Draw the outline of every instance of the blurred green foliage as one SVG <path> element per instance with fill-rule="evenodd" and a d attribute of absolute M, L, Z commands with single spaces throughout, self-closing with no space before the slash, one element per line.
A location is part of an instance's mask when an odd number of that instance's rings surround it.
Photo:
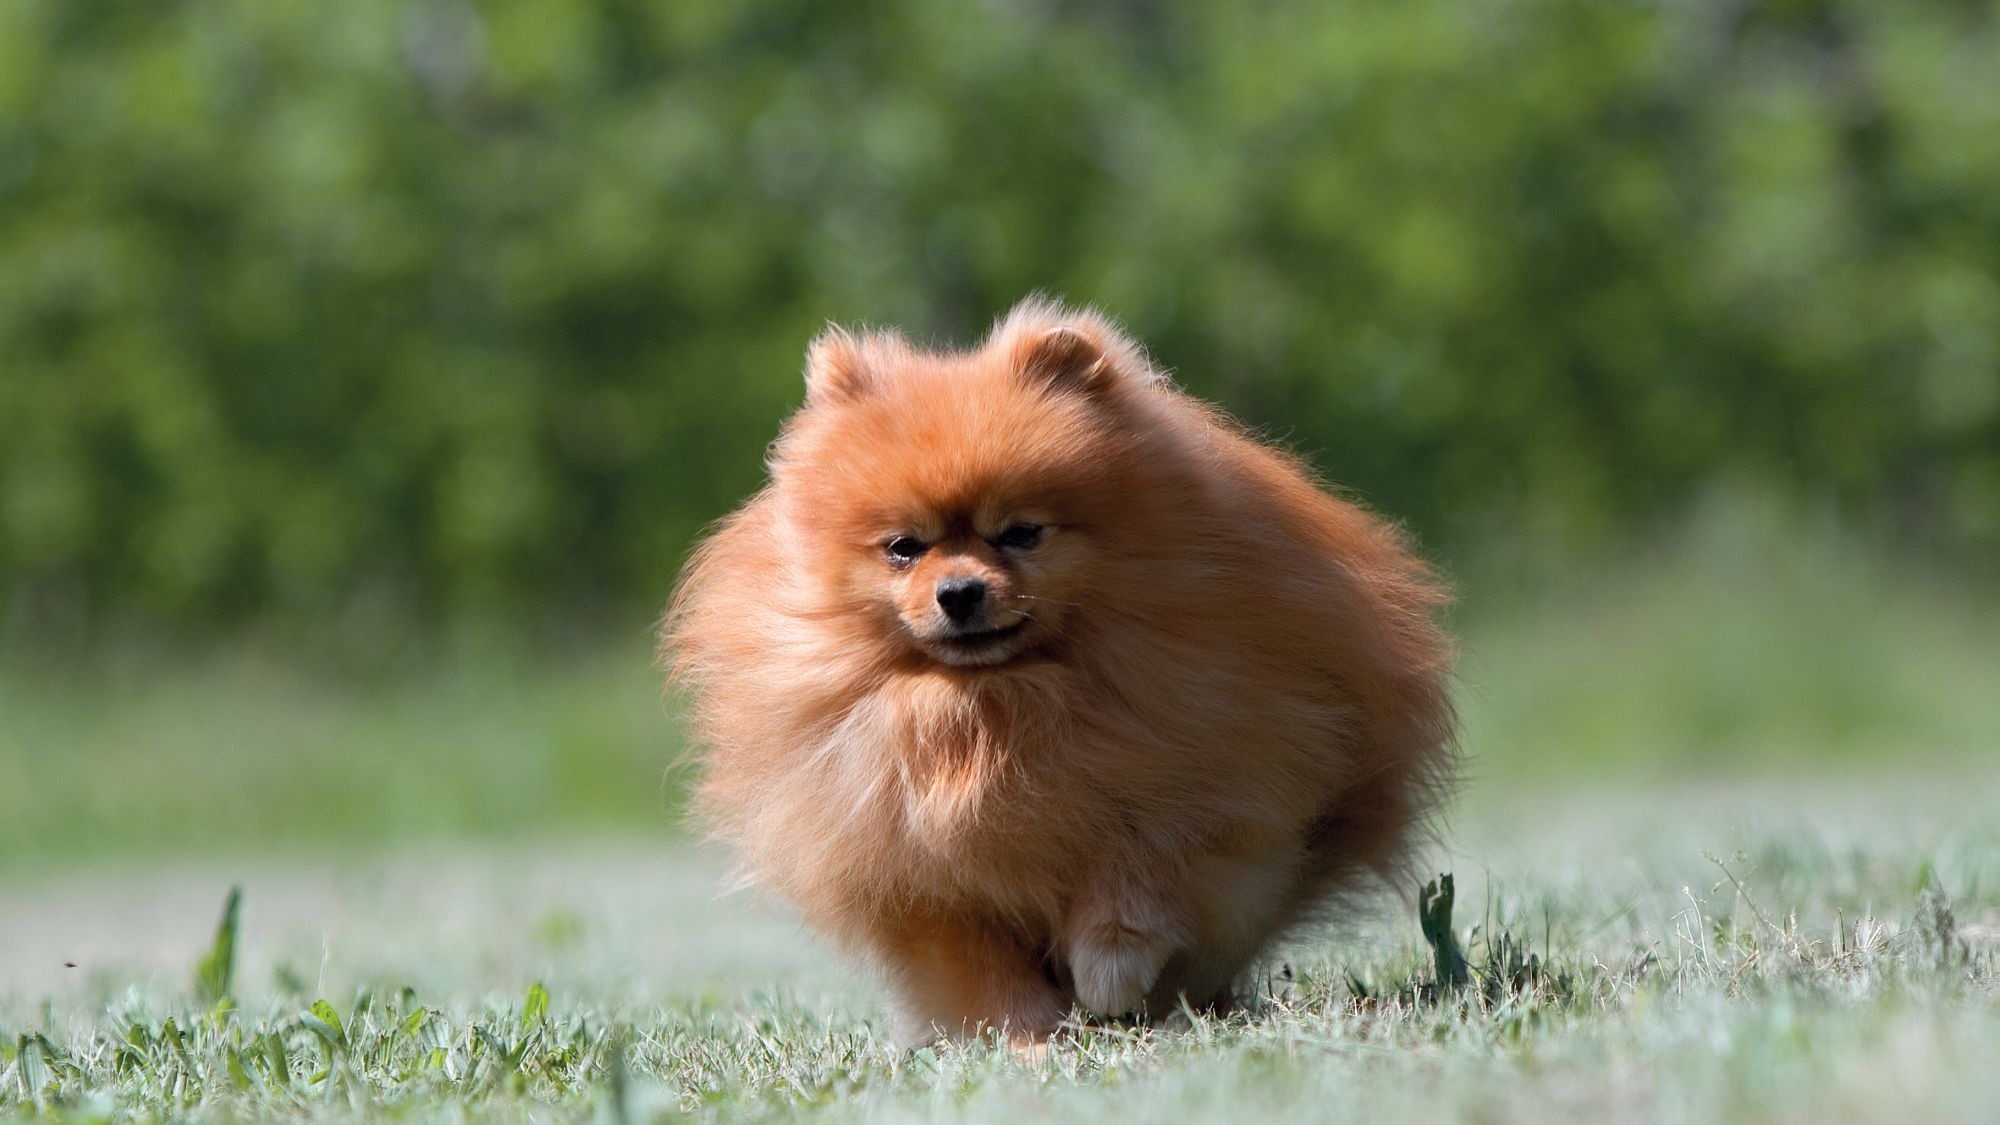
<path fill-rule="evenodd" d="M 1098 304 L 1125 320 L 1186 383 L 1311 452 L 1327 472 L 1434 537 L 1585 538 L 1647 522 L 1720 481 L 1748 480 L 1936 542 L 1990 548 L 2000 531 L 2000 4 L 1979 2 L 1479 0 L 1067 4 L 1032 0 L 697 3 L 356 0 L 344 3 L 15 0 L 0 7 L 0 590 L 17 622 L 128 614 L 197 623 L 260 613 L 295 620 L 656 603 L 692 533 L 756 485 L 761 449 L 794 403 L 802 346 L 823 320 L 866 320 L 961 340 L 1032 288 Z"/>
<path fill-rule="evenodd" d="M 0 649 L 0 888 L 14 869 L 185 853 L 291 855 L 467 838 L 529 843 L 688 827 L 680 814 L 694 770 L 638 628 L 613 643 L 587 636 L 579 646 L 524 645 L 493 621 L 488 635 L 447 635 L 436 652 L 359 667 L 332 667 L 293 646 L 233 637 L 208 646 L 123 644 L 85 659 L 53 659 L 45 650 Z M 1576 787 L 1642 792 L 1679 778 L 1723 784 L 1756 777 L 1782 779 L 1791 792 L 1858 777 L 1919 781 L 1976 798 L 2000 784 L 2000 647 L 1992 643 L 1992 586 L 1911 580 L 1841 539 L 1779 523 L 1756 505 L 1708 506 L 1668 544 L 1593 553 L 1544 587 L 1468 576 L 1457 697 L 1466 762 L 1462 810 L 1521 826 L 1520 797 Z"/>

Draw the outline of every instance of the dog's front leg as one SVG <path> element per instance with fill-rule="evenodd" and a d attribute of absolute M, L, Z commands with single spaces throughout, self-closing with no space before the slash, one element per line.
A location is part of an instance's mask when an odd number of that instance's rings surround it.
<path fill-rule="evenodd" d="M 1062 945 L 1078 1003 L 1097 1016 L 1114 1017 L 1132 1013 L 1153 989 L 1169 959 L 1185 943 L 1186 925 L 1165 903 L 1161 880 L 1151 872 L 1131 870 L 1116 872 L 1086 888 L 1074 904 L 1064 927 Z"/>

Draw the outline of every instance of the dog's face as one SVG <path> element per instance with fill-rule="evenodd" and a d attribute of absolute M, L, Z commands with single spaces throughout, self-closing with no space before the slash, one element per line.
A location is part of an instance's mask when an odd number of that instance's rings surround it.
<path fill-rule="evenodd" d="M 859 573 L 864 599 L 892 608 L 901 631 L 928 656 L 945 663 L 972 666 L 1002 664 L 1052 638 L 1061 625 L 1065 603 L 1076 594 L 1088 555 L 1087 532 L 1036 503 L 1010 504 L 996 496 L 977 498 L 969 509 L 922 504 L 913 518 L 891 519 L 873 539 L 874 574 Z"/>
<path fill-rule="evenodd" d="M 822 337 L 808 363 L 809 403 L 787 430 L 774 459 L 774 486 L 801 550 L 793 571 L 811 591 L 813 612 L 847 617 L 882 642 L 944 665 L 993 669 L 1056 650 L 1066 631 L 1102 591 L 1104 532 L 1121 517 L 1124 434 L 1114 382 L 1145 377 L 1111 365 L 1132 360 L 1075 328 L 1003 324 L 983 350 L 969 355 L 941 356 L 918 352 L 894 337 Z"/>

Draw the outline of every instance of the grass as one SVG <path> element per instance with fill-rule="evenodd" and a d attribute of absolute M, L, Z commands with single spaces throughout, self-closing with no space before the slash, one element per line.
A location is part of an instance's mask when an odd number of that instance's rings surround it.
<path fill-rule="evenodd" d="M 1990 1120 L 2000 1093 L 2000 828 L 1977 798 L 1931 808 L 1921 825 L 1862 790 L 1811 797 L 1775 790 L 1737 794 L 1755 820 L 1680 792 L 1608 818 L 1601 802 L 1545 802 L 1524 835 L 1516 817 L 1463 826 L 1461 848 L 1509 859 L 1505 873 L 1461 868 L 1452 918 L 1431 917 L 1436 943 L 1463 951 L 1465 984 L 1458 988 L 1409 907 L 1297 938 L 1265 970 L 1254 1010 L 1228 1018 L 1175 1014 L 1153 1026 L 1083 1029 L 1036 1061 L 987 1045 L 900 1050 L 884 1038 L 885 1015 L 874 982 L 848 974 L 781 914 L 751 904 L 711 902 L 712 868 L 681 853 L 540 857 L 482 852 L 403 858 L 400 876 L 321 902 L 336 918 L 245 893 L 240 924 L 201 949 L 222 903 L 219 892 L 186 902 L 183 965 L 45 985 L 46 1006 L 20 986 L 0 1007 L 0 1114 L 41 1112 L 74 1119 L 461 1117 L 563 1120 L 955 1119 L 1419 1119 Z M 486 888 L 440 912 L 438 887 Z M 30 911 L 54 884 L 0 903 Z M 671 968 L 646 964 L 660 943 L 672 947 Z"/>
<path fill-rule="evenodd" d="M 127 651 L 63 667 L 18 644 L 0 660 L 0 1113 L 81 1120 L 474 1118 L 571 1120 L 1300 1119 L 1994 1120 L 2000 1108 L 2000 936 L 2000 648 L 1989 639 L 1993 591 L 1894 566 L 1837 542 L 1770 533 L 1737 509 L 1666 546 L 1572 568 L 1563 584 L 1502 581 L 1475 569 L 1461 615 L 1470 782 L 1434 862 L 1455 875 L 1451 910 L 1410 886 L 1325 930 L 1296 936 L 1264 969 L 1251 1012 L 1081 1031 L 1035 1061 L 981 1044 L 902 1051 L 886 1040 L 881 992 L 764 903 L 716 896 L 721 871 L 676 833 L 678 737 L 641 640 L 584 651 L 469 644 L 416 664 L 362 676 L 252 644 L 193 656 Z"/>
<path fill-rule="evenodd" d="M 1467 746 L 1489 767 L 1488 778 L 1675 776 L 1693 771 L 1776 772 L 1872 769 L 1886 759 L 1926 764 L 2000 754 L 2000 648 L 1991 639 L 2000 595 L 1989 574 L 1976 581 L 1891 561 L 1838 536 L 1779 533 L 1744 509 L 1730 509 L 1657 546 L 1572 566 L 1558 582 L 1466 582 L 1463 628 Z"/>
<path fill-rule="evenodd" d="M 0 674 L 0 869 L 46 863 L 115 862 L 132 854 L 312 851 L 327 846 L 401 845 L 413 841 L 664 828 L 680 795 L 665 772 L 679 745 L 646 651 L 636 643 L 577 654 L 473 647 L 393 675 L 358 677 L 253 647 L 216 651 L 181 660 L 156 657 L 50 672 L 16 654 Z"/>
<path fill-rule="evenodd" d="M 686 771 L 668 771 L 681 746 L 643 635 L 592 649 L 469 641 L 422 660 L 358 675 L 255 644 L 195 654 L 116 649 L 100 658 L 62 664 L 21 643 L 0 651 L 0 872 L 47 864 L 116 863 L 131 855 L 289 853 L 467 839 L 503 840 L 672 831 Z M 1658 548 L 1570 565 L 1562 582 L 1494 579 L 1495 567 L 1469 567 L 1458 624 L 1465 646 L 1460 697 L 1475 800 L 1490 791 L 1704 774 L 1732 776 L 1867 771 L 1885 759 L 1942 771 L 2000 756 L 2000 651 L 1988 634 L 2000 592 L 1893 565 L 1836 537 L 1809 537 L 1736 506 Z"/>

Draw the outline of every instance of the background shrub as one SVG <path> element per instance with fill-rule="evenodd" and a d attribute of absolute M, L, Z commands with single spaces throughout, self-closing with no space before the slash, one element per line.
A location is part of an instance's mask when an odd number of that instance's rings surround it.
<path fill-rule="evenodd" d="M 2000 537 L 2000 6 L 1987 2 L 1479 0 L 1121 3 L 758 0 L 737 5 L 356 0 L 337 5 L 16 0 L 0 8 L 0 591 L 18 622 L 132 615 L 206 624 L 254 615 L 314 622 L 336 613 L 524 615 L 544 606 L 634 608 L 660 599 L 691 534 L 755 486 L 761 448 L 796 401 L 802 346 L 825 319 L 878 321 L 960 341 L 1032 288 L 1099 304 L 1126 321 L 1186 383 L 1311 452 L 1326 471 L 1438 542 L 1576 542 L 1639 529 L 1720 483 L 1748 482 L 1926 544 L 1986 550 Z"/>

